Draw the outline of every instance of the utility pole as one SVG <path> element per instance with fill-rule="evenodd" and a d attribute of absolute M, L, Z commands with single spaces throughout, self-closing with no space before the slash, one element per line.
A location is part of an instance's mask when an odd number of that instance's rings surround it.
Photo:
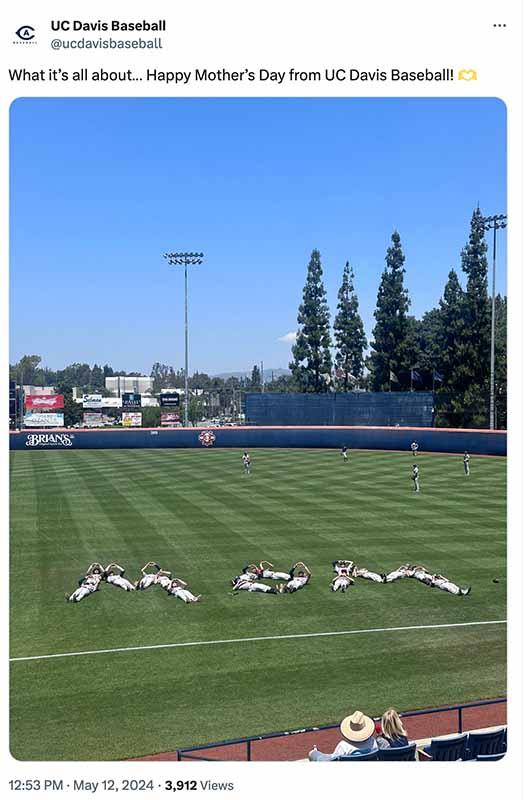
<path fill-rule="evenodd" d="M 491 340 L 490 363 L 490 397 L 489 420 L 489 426 L 492 431 L 495 427 L 495 295 L 496 273 L 496 233 L 498 229 L 502 229 L 507 227 L 507 214 L 500 214 L 482 218 L 485 230 L 493 230 L 493 247 L 492 270 L 492 291 L 491 324 Z"/>
<path fill-rule="evenodd" d="M 189 399 L 188 384 L 188 282 L 187 271 L 188 265 L 197 265 L 202 263 L 204 257 L 204 253 L 184 252 L 177 253 L 166 253 L 164 256 L 170 265 L 184 265 L 185 295 L 185 364 L 184 387 L 184 426 L 188 428 L 188 403 Z"/>

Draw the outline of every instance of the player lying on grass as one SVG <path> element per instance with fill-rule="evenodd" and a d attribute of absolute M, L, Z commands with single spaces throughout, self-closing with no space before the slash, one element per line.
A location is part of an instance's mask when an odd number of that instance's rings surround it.
<path fill-rule="evenodd" d="M 243 568 L 243 574 L 248 575 L 252 580 L 263 578 L 263 579 L 282 580 L 290 580 L 291 576 L 289 572 L 280 572 L 272 570 L 274 565 L 269 562 L 262 560 L 258 566 L 255 564 L 249 564 Z"/>
<path fill-rule="evenodd" d="M 278 593 L 277 588 L 261 583 L 255 578 L 250 578 L 245 572 L 241 575 L 235 576 L 232 580 L 233 591 L 237 591 L 260 592 L 276 594 Z"/>
<path fill-rule="evenodd" d="M 392 571 L 385 576 L 385 583 L 389 583 L 394 582 L 404 577 L 408 577 L 407 572 L 410 568 L 410 563 L 405 563 L 395 570 Z"/>
<path fill-rule="evenodd" d="M 116 586 L 126 591 L 134 591 L 137 587 L 127 579 L 123 577 L 125 570 L 119 565 L 115 563 L 110 563 L 104 570 L 103 579 L 108 583 Z"/>
<path fill-rule="evenodd" d="M 166 588 L 171 581 L 171 572 L 163 570 L 156 562 L 150 561 L 145 564 L 141 569 L 142 577 L 136 582 L 135 587 L 140 590 L 144 590 L 155 584 L 161 585 L 162 588 Z M 149 572 L 147 568 L 155 567 L 155 572 Z"/>
<path fill-rule="evenodd" d="M 180 579 L 176 578 L 171 580 L 166 589 L 169 595 L 180 598 L 186 603 L 190 603 L 199 602 L 201 598 L 200 594 L 196 596 L 187 588 L 187 583 Z"/>
<path fill-rule="evenodd" d="M 292 593 L 304 587 L 309 581 L 311 577 L 311 573 L 307 566 L 302 561 L 295 563 L 290 572 L 290 580 L 285 584 L 281 584 L 277 587 L 280 593 Z"/>
<path fill-rule="evenodd" d="M 78 583 L 78 587 L 74 592 L 69 595 L 65 594 L 65 599 L 70 602 L 79 602 L 90 594 L 98 590 L 101 582 L 104 570 L 103 566 L 98 563 L 93 563 L 88 569 L 86 575 L 79 579 Z"/>
<path fill-rule="evenodd" d="M 440 589 L 456 595 L 467 595 L 471 592 L 471 587 L 460 587 L 441 574 L 433 574 L 422 565 L 407 565 L 406 570 L 406 577 L 415 578 L 426 585 Z"/>
<path fill-rule="evenodd" d="M 340 590 L 344 593 L 350 586 L 354 584 L 354 580 L 346 570 L 342 569 L 332 580 L 331 583 L 331 590 L 335 592 Z"/>
<path fill-rule="evenodd" d="M 357 566 L 353 561 L 347 560 L 336 560 L 331 563 L 336 573 L 340 574 L 342 570 L 347 570 L 350 577 L 354 578 L 359 577 L 376 582 L 381 583 L 385 582 L 385 576 L 369 570 L 366 568 Z"/>
<path fill-rule="evenodd" d="M 350 560 L 333 560 L 332 565 L 334 570 L 338 575 L 342 573 L 351 575 L 354 567 L 354 562 Z"/>

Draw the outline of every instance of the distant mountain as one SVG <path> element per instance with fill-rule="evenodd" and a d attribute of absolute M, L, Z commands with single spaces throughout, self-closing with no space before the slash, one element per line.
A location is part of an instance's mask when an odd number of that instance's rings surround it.
<path fill-rule="evenodd" d="M 264 382 L 268 382 L 272 380 L 272 374 L 274 379 L 275 379 L 283 375 L 289 375 L 290 371 L 282 368 L 272 369 L 265 369 L 263 371 Z M 231 377 L 240 378 L 247 377 L 251 377 L 252 369 L 244 371 L 239 371 L 225 372 L 213 375 L 212 377 L 217 377 L 225 380 Z"/>

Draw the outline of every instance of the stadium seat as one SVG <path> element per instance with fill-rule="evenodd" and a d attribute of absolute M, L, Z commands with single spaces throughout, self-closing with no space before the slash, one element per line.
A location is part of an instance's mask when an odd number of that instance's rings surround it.
<path fill-rule="evenodd" d="M 505 735 L 506 731 L 505 727 L 494 731 L 476 733 L 470 733 L 468 738 L 467 751 L 467 758 L 473 759 L 479 756 L 501 754 L 506 751 Z"/>
<path fill-rule="evenodd" d="M 506 756 L 506 752 L 502 752 L 500 753 L 488 754 L 482 755 L 478 755 L 474 760 L 478 762 L 489 762 L 496 761 L 500 760 Z"/>
<path fill-rule="evenodd" d="M 449 737 L 440 739 L 432 739 L 430 745 L 422 749 L 426 754 L 430 756 L 433 761 L 451 761 L 466 760 L 468 733 L 464 733 Z"/>
<path fill-rule="evenodd" d="M 402 747 L 391 747 L 379 750 L 379 761 L 416 761 L 416 743 L 414 742 Z"/>
<path fill-rule="evenodd" d="M 333 761 L 357 761 L 361 760 L 366 761 L 375 761 L 379 760 L 379 751 L 365 751 L 361 752 L 357 751 L 351 754 L 339 756 L 333 759 Z"/>

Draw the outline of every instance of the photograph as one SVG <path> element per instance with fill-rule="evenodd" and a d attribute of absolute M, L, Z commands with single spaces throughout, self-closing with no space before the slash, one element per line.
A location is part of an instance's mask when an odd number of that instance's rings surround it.
<path fill-rule="evenodd" d="M 19 97 L 10 106 L 9 443 L 9 750 L 21 762 L 223 761 L 293 762 L 334 761 L 499 761 L 507 751 L 507 227 L 507 108 L 496 97 L 70 97 Z"/>

